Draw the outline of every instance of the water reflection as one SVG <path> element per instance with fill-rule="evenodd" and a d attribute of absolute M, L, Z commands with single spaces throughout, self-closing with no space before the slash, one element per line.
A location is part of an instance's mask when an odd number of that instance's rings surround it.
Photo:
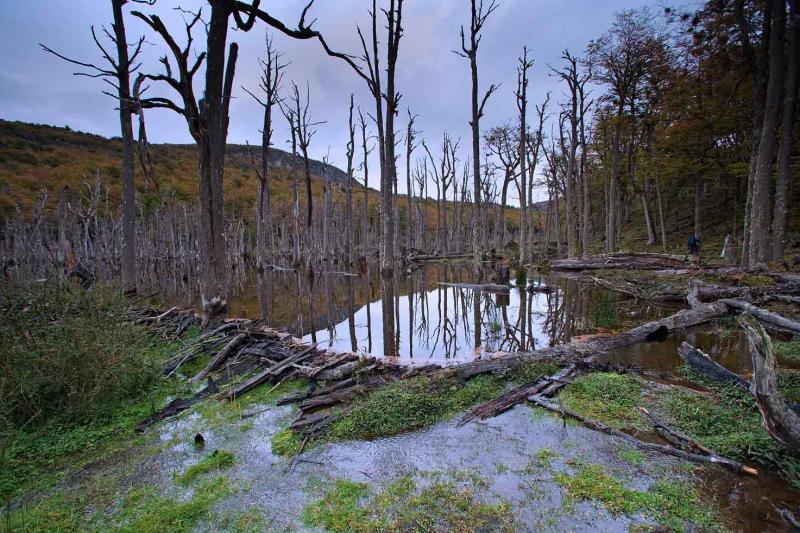
<path fill-rule="evenodd" d="M 576 279 L 560 278 L 539 278 L 531 281 L 532 291 L 513 288 L 505 295 L 441 283 L 474 283 L 481 276 L 473 264 L 428 265 L 409 274 L 381 277 L 374 268 L 359 276 L 338 272 L 309 276 L 293 271 L 264 271 L 231 304 L 231 316 L 262 317 L 270 325 L 337 351 L 355 351 L 395 357 L 420 363 L 470 360 L 484 353 L 533 350 L 567 342 L 575 335 L 591 332 L 609 320 L 642 320 L 663 314 L 663 309 L 634 306 L 630 302 L 613 300 L 610 311 L 604 307 L 609 297 L 608 292 Z"/>

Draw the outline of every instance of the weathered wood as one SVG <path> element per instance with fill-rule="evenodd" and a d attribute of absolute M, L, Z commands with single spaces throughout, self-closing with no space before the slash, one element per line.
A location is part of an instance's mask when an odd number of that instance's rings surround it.
<path fill-rule="evenodd" d="M 645 408 L 640 406 L 639 409 L 648 419 L 656 431 L 661 437 L 670 442 L 677 447 L 689 452 L 710 455 L 714 453 L 708 448 L 698 443 L 690 437 L 668 426 L 659 420 Z"/>
<path fill-rule="evenodd" d="M 731 383 L 745 389 L 749 389 L 750 382 L 713 361 L 708 355 L 693 346 L 687 342 L 683 342 L 677 350 L 682 360 L 694 370 L 715 381 L 723 383 Z"/>
<path fill-rule="evenodd" d="M 610 254 L 579 259 L 564 259 L 551 261 L 549 265 L 551 270 L 564 271 L 575 271 L 609 269 L 655 270 L 685 267 L 688 261 L 685 256 L 675 256 L 656 254 L 634 254 Z"/>
<path fill-rule="evenodd" d="M 662 453 L 697 463 L 706 463 L 717 464 L 738 473 L 753 475 L 760 474 L 757 469 L 715 454 L 704 455 L 685 451 L 671 446 L 648 442 L 640 440 L 627 433 L 608 426 L 600 422 L 583 416 L 562 406 L 556 405 L 539 396 L 534 395 L 528 398 L 530 402 L 552 412 L 575 419 L 587 427 L 622 439 L 640 449 Z"/>
<path fill-rule="evenodd" d="M 197 375 L 190 379 L 190 383 L 197 383 L 201 381 L 211 372 L 218 368 L 246 337 L 246 333 L 239 333 L 232 338 L 209 362 L 205 368 L 200 371 Z"/>
<path fill-rule="evenodd" d="M 753 380 L 752 391 L 761 414 L 764 427 L 773 438 L 795 452 L 800 454 L 800 415 L 793 410 L 783 397 L 778 387 L 778 371 L 776 359 L 773 350 L 771 339 L 762 326 L 751 318 L 741 317 L 739 322 L 747 334 L 753 366 Z"/>
<path fill-rule="evenodd" d="M 512 390 L 494 399 L 480 405 L 464 415 L 458 422 L 458 426 L 462 426 L 477 419 L 484 419 L 496 416 L 510 409 L 519 403 L 525 401 L 528 396 L 539 394 L 543 392 L 553 381 L 562 379 L 575 368 L 573 366 L 562 369 L 552 376 L 547 377 L 543 377 L 535 381 L 527 383 Z"/>
<path fill-rule="evenodd" d="M 731 307 L 738 309 L 752 316 L 771 327 L 796 335 L 800 335 L 800 322 L 786 318 L 779 314 L 755 306 L 745 301 L 736 299 L 721 299 L 720 302 Z"/>

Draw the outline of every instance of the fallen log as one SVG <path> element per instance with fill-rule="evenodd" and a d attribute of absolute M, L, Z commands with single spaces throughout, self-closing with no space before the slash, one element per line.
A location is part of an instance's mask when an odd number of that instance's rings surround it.
<path fill-rule="evenodd" d="M 795 452 L 800 454 L 800 417 L 784 399 L 778 387 L 778 375 L 777 364 L 772 345 L 771 339 L 762 326 L 751 318 L 741 317 L 739 322 L 747 334 L 753 366 L 753 379 L 752 390 L 762 417 L 763 424 L 768 433 L 776 440 Z"/>
<path fill-rule="evenodd" d="M 755 306 L 745 301 L 736 299 L 723 299 L 719 302 L 747 313 L 762 322 L 776 329 L 795 335 L 800 335 L 800 322 L 786 318 L 779 314 Z"/>
<path fill-rule="evenodd" d="M 687 342 L 683 342 L 678 349 L 678 353 L 683 361 L 694 370 L 715 381 L 722 383 L 731 383 L 746 390 L 750 388 L 750 382 L 713 361 L 708 355 L 693 346 Z"/>
<path fill-rule="evenodd" d="M 551 377 L 543 377 L 535 381 L 527 383 L 508 392 L 494 399 L 480 405 L 464 415 L 459 421 L 457 425 L 461 426 L 478 419 L 484 419 L 496 416 L 510 409 L 516 405 L 526 400 L 528 396 L 540 394 L 554 381 L 563 379 L 574 370 L 575 366 L 570 366 L 562 369 Z"/>
<path fill-rule="evenodd" d="M 575 419 L 587 427 L 622 439 L 640 449 L 662 453 L 673 456 L 693 462 L 717 464 L 738 473 L 753 475 L 759 475 L 758 470 L 733 460 L 713 454 L 704 455 L 685 451 L 671 446 L 643 441 L 629 434 L 606 425 L 600 422 L 583 416 L 562 406 L 556 405 L 539 396 L 534 395 L 528 398 L 530 402 L 552 412 Z"/>
<path fill-rule="evenodd" d="M 239 333 L 232 338 L 209 362 L 197 375 L 190 379 L 190 383 L 197 383 L 201 381 L 211 372 L 220 366 L 233 351 L 246 337 L 246 333 Z"/>
<path fill-rule="evenodd" d="M 655 430 L 661 437 L 670 442 L 675 446 L 689 452 L 708 455 L 713 455 L 713 452 L 708 448 L 698 443 L 688 436 L 666 425 L 655 417 L 645 408 L 640 406 L 639 409 L 651 423 Z"/>
<path fill-rule="evenodd" d="M 612 254 L 576 259 L 564 259 L 551 261 L 549 265 L 551 270 L 564 271 L 575 271 L 609 269 L 654 270 L 659 270 L 686 267 L 687 261 L 686 256 L 675 256 L 656 254 Z"/>

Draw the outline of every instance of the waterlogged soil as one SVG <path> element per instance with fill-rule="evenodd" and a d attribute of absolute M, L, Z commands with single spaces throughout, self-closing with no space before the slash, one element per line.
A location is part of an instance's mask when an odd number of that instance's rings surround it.
<path fill-rule="evenodd" d="M 517 531 L 629 531 L 634 525 L 654 525 L 652 520 L 644 516 L 613 515 L 601 505 L 586 501 L 571 501 L 555 479 L 559 472 L 571 474 L 581 465 L 599 465 L 633 489 L 644 491 L 656 480 L 680 477 L 691 481 L 695 478 L 682 462 L 662 455 L 648 456 L 641 465 L 634 465 L 619 457 L 627 448 L 618 440 L 587 429 L 569 424 L 540 410 L 522 406 L 487 421 L 458 427 L 454 419 L 423 430 L 378 440 L 334 443 L 314 448 L 292 460 L 272 454 L 270 439 L 292 418 L 292 408 L 255 406 L 250 411 L 259 413 L 242 421 L 215 426 L 199 413 L 189 414 L 151 430 L 159 452 L 143 461 L 150 467 L 138 469 L 139 479 L 125 483 L 157 485 L 165 494 L 178 494 L 186 490 L 174 480 L 189 467 L 218 449 L 230 451 L 236 458 L 235 466 L 223 472 L 236 490 L 232 496 L 218 504 L 214 516 L 228 516 L 244 510 L 258 509 L 271 531 L 318 531 L 303 522 L 301 515 L 307 504 L 320 498 L 324 489 L 339 478 L 367 483 L 378 491 L 400 477 L 410 476 L 422 486 L 436 478 L 461 483 L 478 480 L 477 500 L 487 503 L 509 502 Z M 206 440 L 202 450 L 194 445 L 193 436 L 200 431 Z M 216 524 L 206 522 L 200 530 L 217 530 Z"/>

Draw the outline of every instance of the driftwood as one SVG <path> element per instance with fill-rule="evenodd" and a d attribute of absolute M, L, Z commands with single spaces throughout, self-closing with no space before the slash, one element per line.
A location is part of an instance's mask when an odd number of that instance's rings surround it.
<path fill-rule="evenodd" d="M 730 299 L 723 299 L 719 302 L 747 313 L 772 328 L 795 335 L 800 335 L 800 322 L 786 318 L 781 315 L 755 306 L 742 300 Z"/>
<path fill-rule="evenodd" d="M 528 396 L 539 394 L 543 394 L 546 388 L 554 382 L 559 382 L 563 380 L 575 370 L 575 366 L 571 366 L 562 369 L 551 377 L 544 377 L 516 388 L 504 394 L 499 397 L 478 406 L 463 416 L 457 424 L 461 426 L 478 419 L 484 419 L 496 416 L 510 409 L 519 403 L 524 402 Z"/>
<path fill-rule="evenodd" d="M 237 347 L 240 345 L 247 335 L 244 333 L 239 333 L 232 338 L 209 362 L 206 367 L 199 372 L 194 377 L 190 379 L 190 383 L 197 383 L 201 381 L 212 371 L 217 369 L 233 351 Z"/>
<path fill-rule="evenodd" d="M 540 396 L 535 395 L 528 398 L 529 401 L 545 409 L 577 420 L 587 427 L 622 439 L 640 449 L 662 453 L 673 456 L 693 462 L 717 464 L 735 472 L 758 476 L 759 472 L 755 468 L 745 465 L 734 460 L 722 457 L 715 454 L 701 454 L 689 452 L 670 446 L 640 440 L 627 433 L 608 426 L 600 422 L 583 416 L 562 406 L 556 405 Z"/>
<path fill-rule="evenodd" d="M 678 353 L 683 361 L 694 370 L 715 381 L 723 383 L 731 383 L 745 389 L 750 389 L 750 382 L 713 361 L 708 355 L 693 346 L 687 342 L 683 342 L 678 349 Z"/>
<path fill-rule="evenodd" d="M 698 443 L 690 437 L 668 426 L 659 420 L 644 407 L 639 407 L 639 409 L 648 419 L 653 426 L 655 430 L 660 436 L 680 449 L 694 453 L 709 455 L 713 455 L 713 452 L 708 448 Z"/>
<path fill-rule="evenodd" d="M 777 364 L 770 338 L 761 325 L 749 318 L 740 318 L 739 322 L 747 334 L 754 371 L 752 390 L 762 417 L 764 427 L 771 436 L 795 452 L 800 454 L 800 417 L 784 399 L 778 388 L 778 373 Z"/>
<path fill-rule="evenodd" d="M 408 257 L 408 261 L 412 262 L 435 261 L 439 260 L 458 259 L 465 259 L 474 258 L 473 254 L 469 253 L 456 253 L 452 254 L 441 254 L 426 255 L 420 254 L 416 255 L 412 255 Z"/>

